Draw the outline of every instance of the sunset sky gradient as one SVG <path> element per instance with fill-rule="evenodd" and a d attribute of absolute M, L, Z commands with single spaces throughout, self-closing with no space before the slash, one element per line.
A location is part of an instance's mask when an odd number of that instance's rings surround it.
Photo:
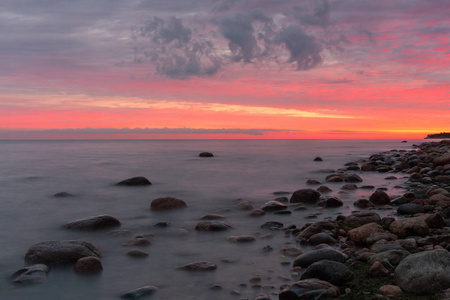
<path fill-rule="evenodd" d="M 0 4 L 0 139 L 49 138 L 352 138 L 423 138 L 426 134 L 450 130 L 450 2 L 446 0 L 311 1 L 307 0 L 78 0 L 2 0 Z"/>

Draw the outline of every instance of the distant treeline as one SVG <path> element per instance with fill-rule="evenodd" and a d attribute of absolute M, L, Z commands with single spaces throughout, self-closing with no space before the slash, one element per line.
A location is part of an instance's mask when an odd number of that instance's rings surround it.
<path fill-rule="evenodd" d="M 427 139 L 443 139 L 450 138 L 450 132 L 443 132 L 439 133 L 433 134 L 428 134 L 426 138 Z"/>

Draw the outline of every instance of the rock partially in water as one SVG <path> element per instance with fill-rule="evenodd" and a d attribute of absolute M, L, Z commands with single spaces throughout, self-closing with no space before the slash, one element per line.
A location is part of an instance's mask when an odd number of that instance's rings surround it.
<path fill-rule="evenodd" d="M 216 263 L 215 265 L 214 263 L 201 261 L 202 262 L 194 262 L 178 267 L 178 269 L 189 271 L 212 271 L 216 269 L 217 267 Z"/>
<path fill-rule="evenodd" d="M 141 250 L 135 249 L 134 249 L 130 251 L 126 254 L 131 257 L 140 258 L 147 257 L 149 254 L 146 252 Z"/>
<path fill-rule="evenodd" d="M 142 297 L 151 295 L 157 291 L 157 288 L 154 286 L 145 286 L 140 288 L 132 290 L 122 295 L 121 298 L 126 299 L 138 299 Z"/>
<path fill-rule="evenodd" d="M 121 186 L 142 186 L 151 185 L 151 183 L 147 178 L 140 176 L 138 177 L 134 177 L 126 179 L 117 183 L 116 184 L 116 185 Z"/>
<path fill-rule="evenodd" d="M 179 209 L 186 208 L 187 206 L 186 202 L 180 199 L 179 199 L 172 197 L 164 197 L 155 199 L 151 202 L 151 206 L 150 209 L 153 210 L 164 210 Z"/>
<path fill-rule="evenodd" d="M 141 237 L 137 237 L 133 239 L 122 243 L 122 246 L 130 247 L 133 246 L 147 246 L 151 245 L 151 243 L 147 238 Z"/>
<path fill-rule="evenodd" d="M 265 215 L 265 211 L 261 209 L 254 209 L 256 210 L 252 210 L 248 215 L 254 217 L 261 216 Z"/>
<path fill-rule="evenodd" d="M 315 161 L 319 162 L 323 161 L 322 157 L 318 156 L 316 157 L 315 157 L 313 161 Z"/>
<path fill-rule="evenodd" d="M 313 203 L 311 204 L 317 203 L 320 199 L 320 193 L 312 189 L 301 189 L 296 191 L 292 194 L 292 195 L 290 199 L 290 203 Z"/>
<path fill-rule="evenodd" d="M 320 299 L 332 298 L 339 297 L 340 293 L 338 288 L 327 281 L 323 281 L 319 279 L 305 279 L 296 282 L 283 290 L 281 292 L 279 295 L 279 300 L 294 300 L 315 299 L 319 300 Z"/>
<path fill-rule="evenodd" d="M 390 197 L 383 191 L 378 189 L 370 196 L 369 200 L 375 205 L 383 205 L 390 204 Z"/>
<path fill-rule="evenodd" d="M 111 228 L 116 227 L 121 225 L 120 221 L 114 217 L 107 215 L 100 215 L 96 216 L 74 220 L 64 225 L 65 229 L 85 231 L 91 231 Z"/>
<path fill-rule="evenodd" d="M 301 276 L 302 281 L 304 279 L 315 278 L 326 281 L 334 285 L 340 286 L 344 284 L 349 281 L 353 280 L 354 276 L 352 272 L 343 264 L 339 262 L 327 260 L 321 260 L 323 261 L 316 262 L 310 265 Z"/>
<path fill-rule="evenodd" d="M 252 210 L 253 208 L 253 206 L 251 202 L 252 201 L 239 199 L 235 206 L 235 207 L 240 210 Z"/>
<path fill-rule="evenodd" d="M 306 182 L 306 184 L 313 185 L 317 185 L 322 184 L 322 182 L 314 179 L 308 179 Z"/>
<path fill-rule="evenodd" d="M 349 174 L 351 175 L 347 175 L 344 179 L 345 182 L 355 183 L 356 182 L 361 182 L 363 181 L 361 177 L 359 175 L 355 174 Z"/>
<path fill-rule="evenodd" d="M 372 208 L 376 206 L 369 200 L 367 199 L 358 199 L 358 200 L 354 202 L 354 206 L 364 209 L 368 208 Z"/>
<path fill-rule="evenodd" d="M 75 264 L 73 269 L 75 272 L 82 273 L 97 273 L 102 271 L 103 267 L 101 261 L 98 257 L 91 256 L 89 257 L 80 258 Z"/>
<path fill-rule="evenodd" d="M 195 230 L 200 231 L 222 231 L 227 230 L 232 228 L 229 224 L 219 221 L 201 221 L 203 222 L 198 222 L 195 228 Z"/>
<path fill-rule="evenodd" d="M 319 193 L 328 193 L 332 191 L 329 187 L 325 186 L 321 186 L 316 189 Z"/>
<path fill-rule="evenodd" d="M 202 152 L 197 156 L 202 157 L 214 157 L 213 153 L 209 152 Z"/>
<path fill-rule="evenodd" d="M 241 243 L 252 242 L 256 240 L 254 236 L 248 235 L 241 235 L 239 236 L 232 236 L 228 237 L 228 241 L 234 242 L 237 243 Z"/>
<path fill-rule="evenodd" d="M 47 277 L 49 270 L 48 266 L 44 264 L 36 264 L 21 269 L 14 273 L 11 277 L 12 282 L 19 285 L 28 284 L 32 284 L 41 283 L 45 281 Z"/>
<path fill-rule="evenodd" d="M 48 265 L 69 264 L 75 263 L 78 259 L 91 256 L 100 257 L 102 256 L 100 250 L 95 246 L 89 242 L 77 240 L 57 240 L 55 241 L 45 241 L 31 246 L 28 250 L 25 256 L 25 261 L 29 264 L 44 264 Z"/>
<path fill-rule="evenodd" d="M 265 228 L 269 229 L 274 228 L 280 229 L 284 227 L 283 223 L 282 223 L 278 221 L 269 221 L 261 225 L 261 228 Z"/>
<path fill-rule="evenodd" d="M 443 250 L 432 250 L 413 254 L 402 260 L 395 270 L 395 274 L 394 278 L 395 282 L 403 291 L 420 295 L 433 294 L 444 290 L 450 288 L 450 252 Z"/>
<path fill-rule="evenodd" d="M 358 188 L 355 184 L 351 183 L 347 184 L 346 184 L 340 188 L 343 190 L 357 190 Z"/>
<path fill-rule="evenodd" d="M 284 204 L 280 202 L 273 200 L 267 202 L 260 208 L 266 212 L 278 211 L 287 209 L 287 206 Z"/>
<path fill-rule="evenodd" d="M 271 299 L 267 294 L 261 293 L 257 295 L 254 300 L 271 300 Z"/>
<path fill-rule="evenodd" d="M 298 256 L 295 260 L 293 264 L 294 267 L 298 267 L 298 266 L 303 268 L 307 267 L 316 262 L 324 260 L 328 260 L 335 261 L 343 263 L 346 261 L 346 256 L 342 253 L 332 248 L 321 248 L 323 249 L 318 249 L 307 252 Z"/>
<path fill-rule="evenodd" d="M 62 198 L 71 197 L 75 196 L 74 195 L 68 192 L 61 192 L 54 194 L 53 197 Z"/>
<path fill-rule="evenodd" d="M 335 208 L 343 206 L 343 203 L 339 198 L 335 197 L 325 197 L 325 199 L 324 200 L 319 202 L 318 205 L 323 207 L 330 208 Z"/>
<path fill-rule="evenodd" d="M 303 253 L 301 249 L 293 246 L 285 246 L 280 250 L 283 255 L 291 257 L 296 257 L 302 254 Z"/>
<path fill-rule="evenodd" d="M 225 217 L 221 215 L 215 214 L 209 214 L 204 216 L 199 220 L 215 220 L 224 219 Z"/>

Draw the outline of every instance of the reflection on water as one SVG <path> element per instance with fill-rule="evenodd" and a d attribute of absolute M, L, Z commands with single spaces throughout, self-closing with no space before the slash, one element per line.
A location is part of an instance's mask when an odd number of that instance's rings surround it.
<path fill-rule="evenodd" d="M 227 140 L 209 141 L 0 141 L 1 164 L 0 187 L 0 225 L 7 230 L 1 230 L 2 250 L 0 254 L 0 269 L 4 278 L 0 286 L 0 295 L 6 299 L 115 299 L 128 290 L 152 284 L 159 288 L 155 299 L 209 299 L 252 298 L 262 290 L 269 294 L 291 279 L 290 266 L 282 263 L 294 260 L 280 254 L 280 248 L 294 241 L 283 232 L 261 229 L 260 225 L 267 221 L 276 220 L 287 226 L 293 224 L 300 228 L 306 223 L 348 214 L 355 209 L 351 203 L 362 197 L 369 197 L 371 190 L 359 190 L 339 193 L 342 183 L 326 183 L 333 191 L 328 195 L 340 198 L 346 204 L 337 210 L 311 207 L 303 211 L 293 211 L 292 215 L 278 215 L 270 214 L 257 218 L 248 217 L 247 212 L 234 209 L 236 199 L 250 200 L 255 208 L 276 197 L 274 191 L 292 191 L 307 187 L 306 180 L 313 179 L 324 181 L 327 174 L 315 172 L 321 169 L 339 169 L 347 162 L 365 159 L 372 153 L 393 149 L 408 149 L 412 144 L 403 144 L 396 140 L 280 140 L 259 141 Z M 67 267 L 52 269 L 46 283 L 24 287 L 14 287 L 7 278 L 24 265 L 23 257 L 30 244 L 55 239 L 82 239 L 92 242 L 102 250 L 104 271 L 99 276 L 78 276 Z M 107 213 L 122 221 L 121 228 L 133 232 L 130 236 L 110 235 L 106 232 L 82 233 L 65 231 L 60 227 L 69 220 Z M 233 228 L 227 232 L 195 232 L 195 225 L 203 215 L 220 213 Z M 189 207 L 183 211 L 157 212 L 149 210 L 151 200 L 164 195 L 184 199 Z M 363 183 L 387 188 L 390 195 L 401 194 L 404 190 L 394 187 L 403 183 L 402 174 L 397 174 L 399 180 L 385 181 L 386 174 L 357 173 L 364 179 Z M 151 245 L 142 249 L 150 254 L 145 258 L 131 258 L 125 254 L 133 248 L 120 246 L 123 242 L 141 234 L 152 234 Z M 192 273 L 176 270 L 178 266 L 198 260 L 211 261 L 218 265 L 217 271 L 205 273 Z M 130 188 L 113 186 L 116 182 L 132 176 L 145 176 L 152 182 L 153 186 Z M 237 244 L 227 241 L 227 236 L 249 234 L 256 236 L 254 243 Z M 253 275 L 261 275 L 261 288 L 254 288 L 249 280 Z M 62 191 L 70 192 L 74 197 L 59 198 L 51 196 Z M 199 158 L 198 154 L 204 151 L 214 152 L 214 158 Z M 152 225 L 161 221 L 172 223 L 168 228 L 157 228 Z M 315 156 L 322 156 L 324 162 L 313 162 Z M 261 250 L 269 244 L 274 251 L 265 252 Z M 213 284 L 220 284 L 221 290 L 209 289 Z M 232 290 L 240 291 L 240 296 L 232 296 Z"/>

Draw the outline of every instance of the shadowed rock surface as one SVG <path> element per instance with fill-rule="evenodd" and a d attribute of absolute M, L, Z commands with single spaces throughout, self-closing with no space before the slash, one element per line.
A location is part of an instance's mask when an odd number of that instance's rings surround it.
<path fill-rule="evenodd" d="M 116 185 L 121 186 L 142 186 L 151 185 L 151 183 L 147 178 L 143 177 L 139 176 L 141 177 L 134 177 L 126 179 L 117 183 L 116 184 Z"/>
<path fill-rule="evenodd" d="M 87 231 L 98 230 L 116 227 L 121 225 L 120 221 L 115 218 L 111 216 L 105 215 L 96 216 L 80 219 L 75 220 L 68 223 L 64 226 L 65 229 L 76 230 Z"/>

